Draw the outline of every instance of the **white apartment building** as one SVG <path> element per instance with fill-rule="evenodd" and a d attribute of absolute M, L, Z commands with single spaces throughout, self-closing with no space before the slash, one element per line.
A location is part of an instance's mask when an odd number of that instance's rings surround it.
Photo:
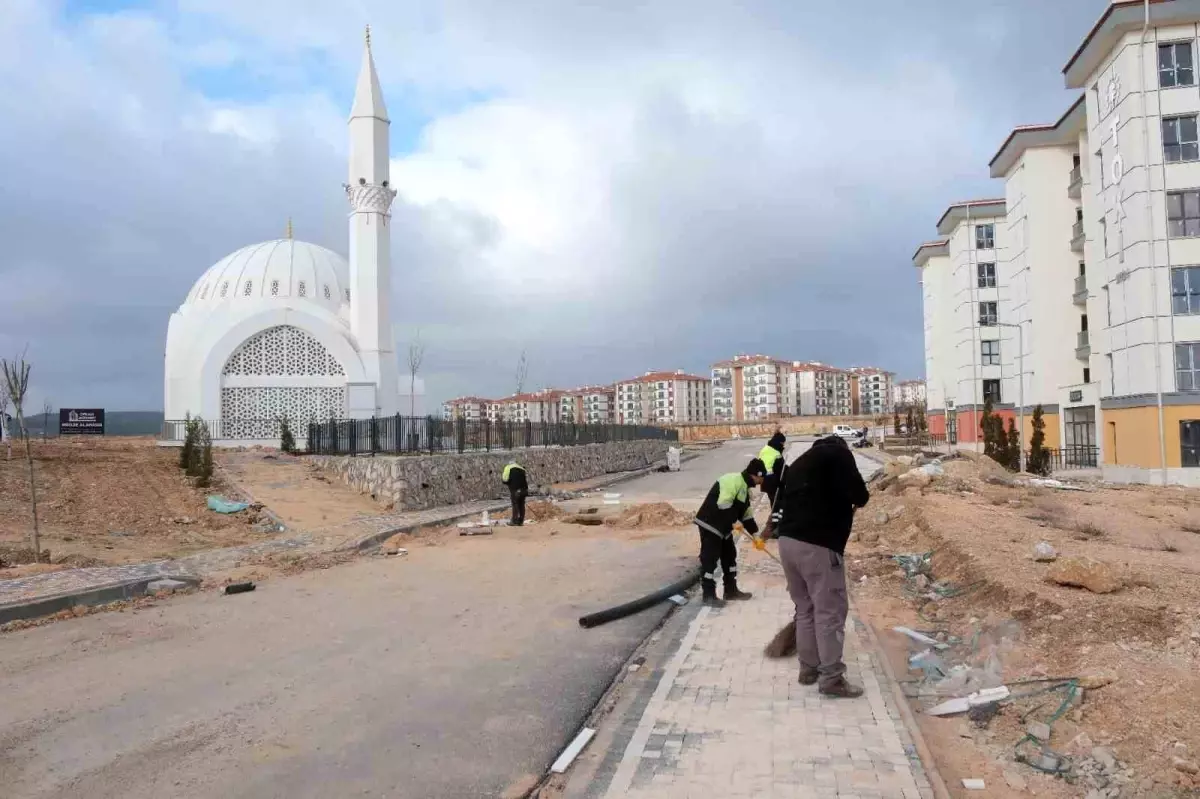
<path fill-rule="evenodd" d="M 713 418 L 720 421 L 737 421 L 767 419 L 794 414 L 795 401 L 790 379 L 791 362 L 760 355 L 737 355 L 733 359 L 716 363 L 712 368 L 712 388 Z"/>
<path fill-rule="evenodd" d="M 1004 350 L 1004 336 L 1015 338 L 1015 329 L 1002 326 L 1013 323 L 1010 281 L 1005 271 L 1005 201 L 999 198 L 953 203 L 937 222 L 937 231 L 945 238 L 920 245 L 914 255 L 914 263 L 921 271 L 926 351 L 926 380 L 929 403 L 927 418 L 931 432 L 945 434 L 954 442 L 977 442 L 978 425 L 974 423 L 988 398 L 998 410 L 1007 402 L 1001 391 L 1002 367 L 991 354 Z M 968 424 L 960 424 L 959 419 L 964 412 L 970 415 Z"/>
<path fill-rule="evenodd" d="M 984 396 L 994 397 L 1002 415 L 1011 415 L 1023 392 L 1026 412 L 1039 403 L 1046 412 L 1048 444 L 1074 449 L 1091 448 L 1107 479 L 1200 485 L 1200 91 L 1196 74 L 1200 0 L 1114 0 L 1064 67 L 1065 85 L 1076 92 L 1073 103 L 1057 123 L 1015 128 L 991 163 L 991 174 L 1005 181 L 1005 200 L 955 204 L 937 225 L 943 240 L 920 245 L 913 259 L 921 271 L 925 309 L 926 387 L 930 426 L 964 442 L 976 441 L 977 411 Z"/>
<path fill-rule="evenodd" d="M 926 393 L 925 382 L 921 380 L 906 380 L 895 384 L 892 389 L 892 403 L 894 408 L 922 406 L 926 404 Z"/>
<path fill-rule="evenodd" d="M 444 420 L 454 420 L 463 419 L 467 421 L 478 421 L 489 418 L 487 411 L 489 400 L 476 397 L 460 397 L 445 402 L 442 407 L 442 415 Z"/>
<path fill-rule="evenodd" d="M 616 403 L 616 422 L 622 424 L 649 424 L 662 425 L 676 423 L 707 422 L 712 420 L 711 403 L 711 382 L 709 378 L 686 374 L 682 369 L 672 372 L 648 372 L 641 376 L 618 382 L 615 387 Z"/>
<path fill-rule="evenodd" d="M 545 389 L 538 391 L 518 394 L 494 401 L 495 410 L 494 417 L 489 412 L 489 418 L 493 421 L 527 422 L 534 423 L 555 423 L 561 420 L 561 391 L 550 389 Z"/>
<path fill-rule="evenodd" d="M 856 401 L 854 409 L 856 414 L 879 415 L 892 412 L 892 391 L 894 374 L 875 367 L 852 367 L 847 370 L 851 375 L 852 389 L 852 400 Z"/>
<path fill-rule="evenodd" d="M 572 421 L 578 424 L 608 424 L 612 422 L 612 415 L 615 404 L 615 396 L 613 386 L 588 386 L 564 392 L 561 398 L 561 418 L 565 421 Z"/>
<path fill-rule="evenodd" d="M 850 372 L 819 362 L 797 362 L 792 363 L 788 378 L 790 395 L 793 399 L 796 415 L 808 416 L 815 415 L 844 416 L 852 415 L 854 408 L 853 388 Z"/>

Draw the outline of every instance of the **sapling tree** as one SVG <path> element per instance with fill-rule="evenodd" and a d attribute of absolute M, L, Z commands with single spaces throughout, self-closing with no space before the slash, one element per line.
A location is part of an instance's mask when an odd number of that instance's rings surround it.
<path fill-rule="evenodd" d="M 31 445 L 25 422 L 24 407 L 30 382 L 31 366 L 23 354 L 11 360 L 0 359 L 0 379 L 4 384 L 0 386 L 13 408 L 15 413 L 18 429 L 25 443 L 25 453 L 29 476 L 32 520 L 31 544 L 34 554 L 35 562 L 40 562 L 41 558 L 39 523 L 37 505 L 37 494 Z"/>

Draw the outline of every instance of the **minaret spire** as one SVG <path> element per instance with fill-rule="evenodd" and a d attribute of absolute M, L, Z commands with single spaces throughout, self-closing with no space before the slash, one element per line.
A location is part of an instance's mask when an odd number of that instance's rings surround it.
<path fill-rule="evenodd" d="M 345 189 L 351 210 L 349 219 L 350 315 L 351 331 L 368 376 L 376 383 L 375 408 L 349 407 L 350 415 L 372 414 L 387 416 L 398 412 L 398 373 L 390 312 L 390 208 L 396 193 L 390 186 L 389 120 L 372 54 L 369 27 L 365 31 L 363 58 L 348 124 L 350 143 L 349 174 Z"/>

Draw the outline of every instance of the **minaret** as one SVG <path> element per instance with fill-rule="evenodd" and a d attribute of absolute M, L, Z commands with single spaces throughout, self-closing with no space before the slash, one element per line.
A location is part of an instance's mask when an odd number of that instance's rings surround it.
<path fill-rule="evenodd" d="M 370 30 L 368 26 L 362 63 L 348 125 L 350 138 L 349 181 L 345 187 L 351 209 L 349 217 L 350 315 L 351 329 L 368 374 L 376 380 L 375 414 L 385 416 L 398 412 L 398 380 L 390 313 L 390 207 L 397 192 L 390 188 L 389 147 L 389 120 L 370 48 Z"/>

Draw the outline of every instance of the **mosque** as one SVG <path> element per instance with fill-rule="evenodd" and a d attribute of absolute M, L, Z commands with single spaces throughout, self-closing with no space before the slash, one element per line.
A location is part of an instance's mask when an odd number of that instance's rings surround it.
<path fill-rule="evenodd" d="M 214 264 L 196 282 L 169 322 L 165 355 L 165 419 L 182 420 L 188 414 L 209 420 L 215 439 L 270 440 L 277 436 L 276 420 L 282 416 L 296 425 L 315 420 L 385 416 L 409 411 L 408 399 L 401 405 L 390 306 L 390 209 L 396 194 L 389 182 L 389 119 L 371 51 L 369 30 L 349 120 L 349 179 L 344 189 L 349 203 L 349 261 L 325 247 L 292 239 L 289 225 L 288 237 L 243 247 Z"/>

